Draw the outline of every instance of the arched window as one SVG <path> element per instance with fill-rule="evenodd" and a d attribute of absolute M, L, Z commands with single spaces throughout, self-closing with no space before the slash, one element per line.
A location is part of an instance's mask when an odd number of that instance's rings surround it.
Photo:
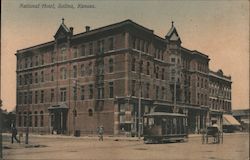
<path fill-rule="evenodd" d="M 44 123 L 44 118 L 43 111 L 40 111 L 40 127 L 43 127 Z"/>
<path fill-rule="evenodd" d="M 88 110 L 88 114 L 91 118 L 93 115 L 93 110 L 91 109 Z"/>
<path fill-rule="evenodd" d="M 109 59 L 109 73 L 112 73 L 113 71 L 113 59 L 111 59 L 113 58 Z"/>

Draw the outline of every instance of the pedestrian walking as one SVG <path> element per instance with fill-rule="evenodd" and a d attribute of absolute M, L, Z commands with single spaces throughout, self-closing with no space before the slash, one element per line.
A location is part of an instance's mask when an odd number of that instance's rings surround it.
<path fill-rule="evenodd" d="M 97 128 L 97 129 L 99 140 L 99 141 L 103 141 L 103 139 L 104 127 L 102 125 Z"/>
<path fill-rule="evenodd" d="M 17 130 L 15 126 L 13 126 L 11 130 L 12 130 L 12 132 L 11 143 L 14 143 L 14 139 L 19 143 L 20 143 L 20 139 L 19 141 L 16 136 L 17 136 Z"/>

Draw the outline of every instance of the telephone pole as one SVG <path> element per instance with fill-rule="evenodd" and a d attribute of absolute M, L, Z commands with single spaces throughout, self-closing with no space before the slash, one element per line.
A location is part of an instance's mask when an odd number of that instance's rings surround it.
<path fill-rule="evenodd" d="M 139 93 L 138 102 L 139 100 L 138 105 L 138 125 L 139 123 L 138 128 L 138 137 L 140 140 L 141 136 L 142 123 L 141 120 L 141 95 L 142 97 L 141 92 L 141 79 L 142 63 L 141 56 L 141 52 L 139 52 Z"/>
<path fill-rule="evenodd" d="M 77 93 L 77 80 L 75 80 L 73 81 L 74 85 L 73 87 L 74 91 L 74 102 L 73 117 L 73 133 L 76 137 L 76 132 L 75 134 L 76 130 L 76 118 L 77 114 L 76 107 Z"/>
<path fill-rule="evenodd" d="M 176 82 L 177 77 L 176 79 L 177 73 L 177 69 L 176 60 L 175 62 L 174 69 L 175 73 L 174 78 L 174 106 L 173 111 L 175 114 L 176 110 L 176 91 L 177 93 L 176 89 L 177 87 L 175 86 L 177 85 Z"/>
<path fill-rule="evenodd" d="M 30 74 L 27 74 L 27 81 L 28 85 L 27 92 L 27 99 L 26 99 L 28 106 L 27 105 L 28 109 L 27 115 L 26 126 L 26 133 L 25 140 L 25 144 L 28 144 L 29 142 L 29 132 L 30 118 L 30 110 L 29 106 L 30 108 L 29 102 L 30 104 L 30 97 L 31 99 L 30 95 L 29 91 L 30 93 L 30 83 L 31 79 Z"/>

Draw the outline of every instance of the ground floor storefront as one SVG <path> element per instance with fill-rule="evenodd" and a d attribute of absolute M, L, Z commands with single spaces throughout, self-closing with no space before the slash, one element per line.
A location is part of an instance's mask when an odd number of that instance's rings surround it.
<path fill-rule="evenodd" d="M 96 102 L 92 101 L 84 104 L 79 104 L 73 105 L 63 104 L 47 107 L 47 110 L 42 113 L 44 114 L 31 114 L 28 123 L 27 118 L 23 116 L 23 126 L 18 126 L 20 123 L 18 120 L 22 119 L 17 115 L 17 125 L 20 132 L 25 132 L 27 129 L 27 124 L 29 124 L 28 128 L 30 132 L 41 134 L 58 134 L 73 135 L 77 133 L 79 135 L 90 135 L 97 134 L 97 129 L 100 125 L 104 127 L 104 134 L 113 135 L 138 136 L 139 129 L 142 136 L 143 134 L 143 115 L 154 112 L 162 112 L 183 114 L 187 116 L 187 120 L 188 132 L 198 134 L 205 128 L 213 123 L 217 123 L 220 127 L 222 123 L 222 112 L 212 111 L 206 106 L 188 105 L 189 104 L 178 103 L 175 105 L 171 102 L 157 100 L 145 99 L 144 98 L 140 100 L 136 97 L 128 97 L 117 97 L 113 100 Z"/>

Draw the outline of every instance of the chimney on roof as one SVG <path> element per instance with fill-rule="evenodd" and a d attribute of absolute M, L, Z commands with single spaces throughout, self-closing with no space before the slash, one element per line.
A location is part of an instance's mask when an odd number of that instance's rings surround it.
<path fill-rule="evenodd" d="M 90 26 L 85 26 L 86 32 L 90 31 Z"/>
<path fill-rule="evenodd" d="M 71 27 L 70 26 L 70 31 L 73 36 L 73 29 L 75 28 Z"/>

